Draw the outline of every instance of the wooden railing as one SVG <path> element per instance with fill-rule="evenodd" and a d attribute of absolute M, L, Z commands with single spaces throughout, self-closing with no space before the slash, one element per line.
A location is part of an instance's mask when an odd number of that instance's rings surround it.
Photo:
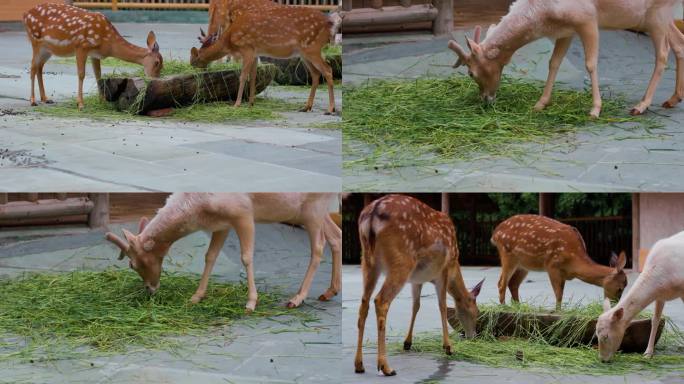
<path fill-rule="evenodd" d="M 122 9 L 142 9 L 165 10 L 206 10 L 209 6 L 209 0 L 80 0 L 73 2 L 73 5 L 84 8 L 110 9 L 114 11 Z M 324 10 L 332 10 L 337 9 L 341 0 L 272 0 L 275 2 L 282 4 L 307 7 Z"/>

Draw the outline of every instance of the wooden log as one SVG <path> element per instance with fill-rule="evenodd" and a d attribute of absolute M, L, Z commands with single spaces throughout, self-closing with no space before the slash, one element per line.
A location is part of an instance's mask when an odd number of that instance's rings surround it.
<path fill-rule="evenodd" d="M 88 224 L 90 228 L 98 228 L 106 226 L 109 222 L 109 210 L 110 206 L 109 201 L 109 193 L 93 193 L 88 196 L 90 201 L 93 203 L 93 208 L 90 212 L 88 216 Z"/>
<path fill-rule="evenodd" d="M 262 57 L 262 62 L 274 64 L 279 70 L 275 77 L 275 82 L 281 85 L 306 85 L 311 84 L 311 79 L 305 65 L 299 57 L 294 57 L 286 59 L 281 59 L 266 57 Z M 327 61 L 331 66 L 333 70 L 333 78 L 337 80 L 342 79 L 342 55 L 334 55 L 326 58 Z M 321 76 L 322 83 L 324 80 Z"/>
<path fill-rule="evenodd" d="M 142 114 L 155 110 L 185 106 L 200 102 L 228 101 L 236 99 L 239 83 L 240 70 L 224 70 L 172 76 L 167 78 L 148 80 L 141 78 L 108 78 L 100 80 L 98 87 L 107 101 L 114 102 L 118 110 Z M 256 84 L 257 94 L 262 92 L 271 83 L 277 70 L 272 66 L 258 66 Z M 248 99 L 248 85 L 242 99 Z"/>
<path fill-rule="evenodd" d="M 357 28 L 371 25 L 406 24 L 421 22 L 432 22 L 438 17 L 438 10 L 431 4 L 421 4 L 408 7 L 396 6 L 385 7 L 380 11 L 368 8 L 354 9 L 345 13 L 342 23 L 342 31 L 345 32 L 347 28 Z"/>
<path fill-rule="evenodd" d="M 8 193 L 0 193 L 0 205 L 5 204 L 8 202 Z"/>
<path fill-rule="evenodd" d="M 432 0 L 438 12 L 437 17 L 433 23 L 433 35 L 442 35 L 451 33 L 453 31 L 454 17 L 454 7 L 453 0 Z"/>
<path fill-rule="evenodd" d="M 93 208 L 94 204 L 86 198 L 69 198 L 63 201 L 53 199 L 39 200 L 35 202 L 20 201 L 12 202 L 0 206 L 0 219 L 7 220 L 52 217 L 88 214 Z"/>

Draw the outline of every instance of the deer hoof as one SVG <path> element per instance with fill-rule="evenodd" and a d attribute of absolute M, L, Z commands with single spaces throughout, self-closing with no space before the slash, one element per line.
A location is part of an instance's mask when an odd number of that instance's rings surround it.
<path fill-rule="evenodd" d="M 294 309 L 292 308 L 297 308 L 298 306 L 299 305 L 291 301 L 290 301 L 286 304 L 287 308 Z"/>
<path fill-rule="evenodd" d="M 42 102 L 46 103 L 44 104 L 54 104 L 54 101 L 50 99 L 48 99 Z"/>
<path fill-rule="evenodd" d="M 363 365 L 363 363 L 355 363 L 355 373 L 360 374 L 361 374 L 365 373 L 365 369 Z"/>
<path fill-rule="evenodd" d="M 674 108 L 678 103 L 682 101 L 680 98 L 675 98 L 677 97 L 673 98 L 672 98 L 666 101 L 662 104 L 662 107 L 667 108 Z"/>
<path fill-rule="evenodd" d="M 298 111 L 301 112 L 310 112 L 312 109 L 312 107 L 308 106 L 306 106 L 302 108 Z"/>
<path fill-rule="evenodd" d="M 534 111 L 539 112 L 545 109 L 546 108 L 546 104 L 541 102 L 537 102 L 533 108 Z"/>
<path fill-rule="evenodd" d="M 412 343 L 413 342 L 405 341 L 403 347 L 403 348 L 405 351 L 409 351 L 411 349 Z"/>
<path fill-rule="evenodd" d="M 192 296 L 190 300 L 192 304 L 196 304 L 202 301 L 203 297 L 202 295 L 198 295 L 196 294 Z"/>
<path fill-rule="evenodd" d="M 629 115 L 636 116 L 641 115 L 645 112 L 636 107 L 632 108 L 629 113 L 631 114 Z"/>
<path fill-rule="evenodd" d="M 648 352 L 645 352 L 643 356 L 645 356 L 643 357 L 649 359 L 653 357 L 653 352 L 652 352 L 646 351 Z"/>
<path fill-rule="evenodd" d="M 378 368 L 378 370 L 382 371 L 383 375 L 388 376 L 394 376 L 397 374 L 395 369 L 385 369 L 385 367 L 384 365 L 380 365 Z"/>
<path fill-rule="evenodd" d="M 32 101 L 31 104 L 31 106 L 36 107 L 34 106 L 38 106 L 38 104 L 34 101 Z"/>
<path fill-rule="evenodd" d="M 451 345 L 447 345 L 443 346 L 444 349 L 446 354 L 448 355 L 452 355 L 452 352 Z"/>

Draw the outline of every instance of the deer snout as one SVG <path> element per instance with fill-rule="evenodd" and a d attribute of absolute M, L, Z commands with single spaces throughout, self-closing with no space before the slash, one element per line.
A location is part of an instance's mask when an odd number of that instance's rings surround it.
<path fill-rule="evenodd" d="M 496 95 L 494 93 L 493 95 L 487 94 L 482 94 L 481 97 L 482 101 L 489 105 L 494 103 L 496 99 Z"/>
<path fill-rule="evenodd" d="M 145 286 L 146 291 L 147 289 L 148 294 L 153 295 L 155 294 L 159 287 L 159 284 L 153 285 L 149 283 L 146 283 Z"/>

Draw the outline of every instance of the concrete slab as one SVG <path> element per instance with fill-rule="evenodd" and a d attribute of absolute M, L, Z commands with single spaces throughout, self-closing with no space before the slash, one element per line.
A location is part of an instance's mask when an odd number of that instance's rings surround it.
<path fill-rule="evenodd" d="M 398 375 L 390 380 L 399 383 L 417 383 L 440 382 L 475 384 L 485 382 L 508 383 L 575 383 L 588 381 L 602 383 L 671 383 L 684 381 L 684 374 L 675 372 L 662 372 L 658 375 L 638 372 L 623 376 L 558 375 L 551 373 L 540 373 L 509 369 L 495 368 L 458 361 L 451 361 L 410 352 L 390 354 L 389 358 Z M 357 319 L 362 289 L 362 278 L 359 266 L 347 265 L 343 267 L 343 283 L 344 287 L 342 329 L 343 350 L 342 365 L 342 381 L 352 383 L 384 383 L 388 378 L 376 375 L 374 367 L 377 352 L 374 346 L 377 342 L 377 333 L 372 308 L 367 319 L 364 337 L 364 360 L 367 370 L 365 374 L 354 374 L 353 365 L 357 334 Z M 406 285 L 392 303 L 389 310 L 386 329 L 388 342 L 402 342 L 408 329 L 412 303 L 410 286 Z M 478 303 L 498 303 L 498 294 L 496 285 L 501 269 L 497 267 L 463 267 L 462 271 L 466 287 L 472 287 L 485 277 L 485 283 L 478 297 Z M 543 272 L 530 272 L 520 289 L 521 300 L 554 308 L 555 299 L 547 275 Z M 414 332 L 442 332 L 436 295 L 432 285 L 426 283 L 421 294 L 421 309 L 417 316 Z M 564 301 L 573 303 L 600 300 L 603 295 L 602 289 L 576 280 L 566 282 Z M 666 304 L 665 312 L 679 327 L 684 326 L 684 306 L 679 300 Z M 636 273 L 628 273 L 629 289 L 636 279 Z M 449 299 L 448 306 L 453 306 L 453 300 Z M 382 285 L 381 277 L 376 294 Z"/>
<path fill-rule="evenodd" d="M 30 90 L 29 68 L 31 52 L 24 30 L 10 29 L 0 32 L 0 51 L 5 52 L 0 59 L 0 120 L 0 150 L 23 153 L 22 162 L 0 159 L 0 176 L 12 181 L 11 185 L 2 182 L 0 190 L 102 191 L 197 190 L 228 188 L 232 191 L 266 191 L 299 190 L 303 178 L 315 179 L 315 187 L 322 191 L 338 191 L 341 184 L 341 133 L 334 129 L 318 129 L 317 125 L 340 122 L 340 116 L 324 116 L 327 105 L 327 90 L 319 89 L 312 113 L 287 112 L 280 120 L 257 121 L 229 121 L 213 124 L 144 118 L 118 120 L 82 118 L 54 118 L 32 112 L 28 105 Z M 155 24 L 115 23 L 121 33 L 135 44 L 144 44 L 149 29 L 154 29 L 164 57 L 186 60 L 199 32 L 198 24 Z M 49 96 L 58 102 L 74 97 L 77 90 L 76 66 L 62 63 L 53 57 L 46 65 L 45 84 Z M 283 87 L 271 86 L 262 96 L 304 104 L 309 94 L 308 87 Z M 213 154 L 230 155 L 230 170 L 240 170 L 232 174 L 226 171 L 226 161 L 212 162 L 190 172 L 185 164 L 197 164 Z M 83 91 L 95 94 L 96 86 L 89 67 Z M 272 157 L 286 159 L 265 170 L 268 159 Z M 341 110 L 341 89 L 336 90 L 336 102 Z M 217 173 L 225 183 L 214 183 Z M 113 72 L 111 67 L 103 67 L 103 73 Z M 221 146 L 239 140 L 241 144 Z"/>
<path fill-rule="evenodd" d="M 0 382 L 81 383 L 145 383 L 152 382 L 181 384 L 188 383 L 300 383 L 339 382 L 341 347 L 341 297 L 328 302 L 318 302 L 316 297 L 328 287 L 331 270 L 330 254 L 327 250 L 304 306 L 296 310 L 310 312 L 319 318 L 317 322 L 301 324 L 286 316 L 270 319 L 237 321 L 233 326 L 215 329 L 202 336 L 177 338 L 187 347 L 173 352 L 132 348 L 128 352 L 104 356 L 75 358 L 69 357 L 49 363 L 6 360 L 0 362 Z M 118 250 L 104 239 L 104 232 L 71 227 L 60 227 L 35 230 L 3 231 L 0 235 L 0 279 L 18 275 L 27 271 L 45 271 L 98 270 L 115 265 L 125 267 L 126 261 L 117 261 Z M 308 265 L 309 245 L 305 231 L 285 225 L 256 225 L 255 262 L 256 281 L 260 290 L 278 290 L 287 295 L 296 293 Z M 164 263 L 164 270 L 201 273 L 204 263 L 204 253 L 209 243 L 208 234 L 195 233 L 175 243 Z M 211 281 L 244 281 L 237 236 L 231 234 L 218 259 Z M 137 223 L 111 226 L 111 230 L 118 231 L 123 227 L 133 230 Z M 164 280 L 162 276 L 160 289 L 164 289 Z"/>
<path fill-rule="evenodd" d="M 510 192 L 550 190 L 562 192 L 578 191 L 678 191 L 684 187 L 684 180 L 663 176 L 679 173 L 684 163 L 684 131 L 681 124 L 684 119 L 684 110 L 680 106 L 669 111 L 659 107 L 659 103 L 669 98 L 674 89 L 674 59 L 671 58 L 655 97 L 649 118 L 656 116 L 662 128 L 650 132 L 638 127 L 623 125 L 602 127 L 599 133 L 583 133 L 559 139 L 546 145 L 528 144 L 520 145 L 520 151 L 529 155 L 519 159 L 481 155 L 470 161 L 449 160 L 429 165 L 419 165 L 430 153 L 404 166 L 388 169 L 376 169 L 354 164 L 355 152 L 361 155 L 372 149 L 363 143 L 344 142 L 351 150 L 344 155 L 345 167 L 343 173 L 345 191 L 485 191 Z M 405 33 L 386 43 L 372 35 L 345 38 L 344 83 L 354 85 L 378 78 L 409 79 L 420 77 L 447 77 L 456 73 L 465 74 L 465 69 L 454 70 L 455 55 L 446 48 L 448 38 L 434 38 L 425 34 Z M 638 102 L 650 78 L 653 66 L 652 43 L 647 36 L 621 31 L 601 31 L 599 67 L 600 82 L 604 95 L 619 94 L 627 98 L 629 104 Z M 542 39 L 520 49 L 505 70 L 507 75 L 529 79 L 545 80 L 549 58 L 553 49 L 553 41 Z M 576 38 L 560 68 L 558 82 L 576 89 L 586 89 L 589 85 L 584 65 L 583 47 Z M 453 33 L 453 38 L 463 42 L 463 32 Z"/>

